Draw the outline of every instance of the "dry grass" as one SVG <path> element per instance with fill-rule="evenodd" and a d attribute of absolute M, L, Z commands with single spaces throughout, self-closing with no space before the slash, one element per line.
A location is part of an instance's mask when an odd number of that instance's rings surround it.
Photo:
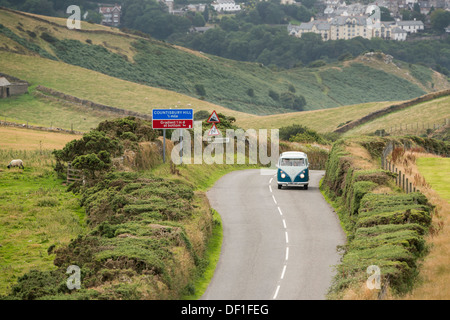
<path fill-rule="evenodd" d="M 101 32 L 85 34 L 87 33 L 75 29 L 71 30 L 66 27 L 66 19 L 62 18 L 58 18 L 28 14 L 29 18 L 21 14 L 18 14 L 7 11 L 0 10 L 0 20 L 2 24 L 14 31 L 18 35 L 24 38 L 30 38 L 25 31 L 34 31 L 38 36 L 31 41 L 53 54 L 52 47 L 46 41 L 42 40 L 39 36 L 42 32 L 50 32 L 58 38 L 77 40 L 83 42 L 87 39 L 91 40 L 93 44 L 104 45 L 112 52 L 126 56 L 131 61 L 133 61 L 134 51 L 131 44 L 136 38 L 132 36 L 122 37 L 121 41 L 117 41 L 117 37 L 125 34 L 117 29 L 89 23 L 82 21 L 81 26 L 81 30 L 96 30 Z M 36 17 L 58 24 L 58 26 L 31 18 Z M 17 29 L 19 21 L 26 27 L 22 27 L 24 31 Z M 100 31 L 107 31 L 107 33 Z M 113 34 L 108 34 L 112 32 Z"/>
<path fill-rule="evenodd" d="M 236 124 L 244 128 L 252 128 L 256 129 L 265 128 L 278 128 L 295 124 L 299 124 L 304 125 L 319 132 L 331 132 L 338 128 L 339 125 L 349 121 L 358 119 L 373 112 L 384 108 L 392 104 L 394 102 L 372 102 L 367 103 L 317 110 L 263 116 L 259 116 L 243 114 L 238 116 L 237 118 Z"/>
<path fill-rule="evenodd" d="M 68 142 L 75 139 L 79 139 L 81 136 L 73 134 L 69 134 L 56 132 L 51 132 L 11 127 L 6 127 L 0 126 L 0 149 L 30 150 L 46 150 L 61 149 Z"/>
<path fill-rule="evenodd" d="M 388 288 L 382 292 L 379 290 L 372 290 L 368 288 L 365 282 L 360 284 L 360 286 L 356 286 L 352 287 L 345 291 L 344 296 L 343 294 L 342 300 L 371 300 L 390 299 L 392 298 L 392 294 Z"/>
<path fill-rule="evenodd" d="M 357 168 L 362 170 L 366 170 L 378 168 L 378 164 L 376 163 L 375 163 L 367 149 L 358 144 L 353 142 L 348 145 L 347 145 L 345 149 L 353 156 L 354 156 L 354 159 L 352 159 L 352 164 L 353 168 Z"/>

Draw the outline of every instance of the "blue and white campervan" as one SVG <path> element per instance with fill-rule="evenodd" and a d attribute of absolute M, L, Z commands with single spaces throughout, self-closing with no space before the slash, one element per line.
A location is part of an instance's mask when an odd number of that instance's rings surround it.
<path fill-rule="evenodd" d="M 302 152 L 295 152 L 285 152 L 280 155 L 278 162 L 277 177 L 278 189 L 280 189 L 284 186 L 303 186 L 304 189 L 308 189 L 309 179 L 309 167 L 308 158 L 306 154 Z"/>

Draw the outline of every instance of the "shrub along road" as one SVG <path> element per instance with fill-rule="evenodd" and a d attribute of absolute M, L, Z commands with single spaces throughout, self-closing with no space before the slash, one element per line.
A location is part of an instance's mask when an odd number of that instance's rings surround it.
<path fill-rule="evenodd" d="M 221 255 L 213 278 L 202 299 L 230 300 L 289 299 L 324 299 L 333 279 L 333 266 L 339 263 L 339 255 L 336 247 L 345 243 L 346 239 L 337 216 L 319 191 L 319 183 L 324 171 L 311 171 L 311 178 L 308 191 L 301 188 L 284 188 L 278 191 L 275 175 L 261 175 L 259 170 L 244 170 L 230 173 L 221 178 L 207 194 L 212 207 L 218 211 L 222 218 L 224 236 Z"/>

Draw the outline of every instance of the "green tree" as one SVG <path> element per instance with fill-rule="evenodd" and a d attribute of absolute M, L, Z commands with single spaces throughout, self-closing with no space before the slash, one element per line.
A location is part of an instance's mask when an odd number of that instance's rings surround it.
<path fill-rule="evenodd" d="M 205 26 L 206 22 L 203 16 L 203 15 L 198 12 L 196 12 L 192 20 L 192 25 L 196 27 L 201 27 Z"/>
<path fill-rule="evenodd" d="M 232 59 L 244 61 L 247 60 L 249 47 L 248 46 L 248 42 L 243 40 L 235 39 L 230 42 L 230 43 L 228 47 L 228 57 Z"/>
<path fill-rule="evenodd" d="M 236 20 L 235 18 L 231 18 L 227 16 L 224 16 L 220 21 L 220 27 L 225 31 L 229 32 L 234 31 L 238 31 L 239 29 L 239 25 Z"/>
<path fill-rule="evenodd" d="M 205 9 L 202 14 L 205 22 L 208 22 L 210 17 L 209 12 L 209 6 L 207 5 L 206 4 Z"/>
<path fill-rule="evenodd" d="M 284 13 L 280 7 L 280 6 L 273 3 L 272 2 L 262 1 L 257 4 L 256 8 L 263 23 L 272 24 L 281 24 L 283 20 L 284 16 Z"/>
<path fill-rule="evenodd" d="M 381 21 L 394 21 L 394 19 L 390 14 L 390 12 L 388 8 L 381 6 L 380 9 L 381 18 L 380 16 Z"/>
<path fill-rule="evenodd" d="M 88 14 L 86 20 L 91 23 L 97 23 L 97 24 L 101 23 L 102 19 L 102 15 L 98 12 L 93 10 L 88 10 L 87 12 Z"/>
<path fill-rule="evenodd" d="M 442 9 L 437 9 L 432 12 L 432 13 L 430 17 L 432 27 L 436 30 L 443 32 L 446 27 L 450 25 L 450 12 L 446 11 Z"/>
<path fill-rule="evenodd" d="M 84 170 L 82 171 L 87 172 L 92 179 L 96 179 L 98 175 L 97 173 L 101 173 L 106 171 L 110 168 L 112 164 L 110 156 L 107 151 L 102 150 L 98 154 L 92 153 L 85 155 L 83 155 L 76 157 L 72 164 L 75 169 Z"/>

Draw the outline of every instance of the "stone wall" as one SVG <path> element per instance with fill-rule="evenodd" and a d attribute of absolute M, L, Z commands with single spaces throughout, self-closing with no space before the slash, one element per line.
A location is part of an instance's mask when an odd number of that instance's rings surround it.
<path fill-rule="evenodd" d="M 371 121 L 386 114 L 401 110 L 420 103 L 438 98 L 445 96 L 450 95 L 450 89 L 446 89 L 448 90 L 444 90 L 427 94 L 414 99 L 409 100 L 400 104 L 393 105 L 371 113 L 359 119 L 353 121 L 335 130 L 334 132 L 343 133 L 348 131 L 358 126 Z"/>
<path fill-rule="evenodd" d="M 36 91 L 46 97 L 51 99 L 55 99 L 79 105 L 90 108 L 95 110 L 111 112 L 123 116 L 132 116 L 146 120 L 150 120 L 152 119 L 151 115 L 141 113 L 124 109 L 114 107 L 97 103 L 92 101 L 65 94 L 65 93 L 49 88 L 40 85 L 36 87 Z"/>

